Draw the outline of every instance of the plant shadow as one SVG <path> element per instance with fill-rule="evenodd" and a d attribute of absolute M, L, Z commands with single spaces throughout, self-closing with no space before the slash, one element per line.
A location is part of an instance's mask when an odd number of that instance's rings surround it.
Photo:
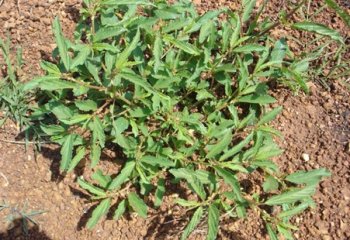
<path fill-rule="evenodd" d="M 17 218 L 11 222 L 11 226 L 8 230 L 4 232 L 0 232 L 0 239 L 3 240 L 12 240 L 16 239 L 17 240 L 34 240 L 38 239 L 43 240 L 53 240 L 43 231 L 41 231 L 38 225 L 30 224 L 25 230 L 24 225 L 23 226 L 24 222 L 23 218 Z"/>

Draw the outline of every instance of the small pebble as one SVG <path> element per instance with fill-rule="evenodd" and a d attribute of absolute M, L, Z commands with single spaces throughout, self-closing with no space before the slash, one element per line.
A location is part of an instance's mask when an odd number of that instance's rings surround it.
<path fill-rule="evenodd" d="M 307 162 L 311 159 L 310 158 L 309 154 L 303 153 L 302 155 L 302 159 Z"/>

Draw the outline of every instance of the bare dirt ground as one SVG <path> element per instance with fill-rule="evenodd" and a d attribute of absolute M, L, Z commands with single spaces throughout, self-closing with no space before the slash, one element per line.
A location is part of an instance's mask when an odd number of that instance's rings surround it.
<path fill-rule="evenodd" d="M 70 174 L 64 177 L 58 174 L 59 151 L 56 146 L 43 146 L 42 152 L 35 157 L 32 149 L 25 150 L 23 145 L 4 142 L 14 140 L 18 132 L 14 125 L 9 122 L 0 131 L 0 202 L 4 200 L 13 206 L 21 207 L 27 202 L 29 210 L 46 210 L 47 212 L 34 218 L 38 221 L 38 226 L 30 225 L 29 236 L 23 236 L 20 224 L 9 225 L 2 221 L 5 211 L 0 213 L 0 239 L 67 240 L 76 239 L 177 239 L 182 228 L 186 222 L 186 218 L 174 221 L 177 216 L 184 215 L 180 208 L 168 205 L 152 212 L 152 216 L 147 221 L 130 215 L 119 221 L 107 220 L 97 226 L 92 232 L 83 228 L 85 222 L 90 213 L 91 204 L 87 202 L 75 183 L 76 174 Z M 333 175 L 322 183 L 315 197 L 318 207 L 294 219 L 301 229 L 295 233 L 296 239 L 308 240 L 319 239 L 329 240 L 334 239 L 341 240 L 350 239 L 350 145 L 350 94 L 348 89 L 337 82 L 330 84 L 330 91 L 327 91 L 317 84 L 310 83 L 311 95 L 300 94 L 294 97 L 289 90 L 278 87 L 271 92 L 285 109 L 274 123 L 275 127 L 283 133 L 284 137 L 279 143 L 287 151 L 276 160 L 282 171 L 291 172 L 298 170 L 327 167 Z M 40 73 L 39 65 L 40 59 L 50 59 L 50 53 L 55 46 L 51 31 L 51 24 L 54 17 L 59 14 L 66 37 L 71 37 L 81 2 L 77 0 L 5 0 L 0 7 L 0 37 L 4 38 L 8 31 L 14 43 L 23 46 L 25 65 L 22 78 L 26 80 Z M 222 221 L 219 239 L 235 239 L 239 240 L 258 239 L 267 239 L 266 233 L 261 222 L 251 212 L 247 219 L 235 221 Z M 327 10 L 317 17 L 318 20 L 341 31 L 344 36 L 349 34 L 349 30 L 332 11 Z M 237 1 L 196 1 L 201 12 L 222 6 L 228 6 L 234 9 L 238 7 Z M 268 14 L 275 14 L 284 7 L 284 1 L 270 1 Z M 204 239 L 204 231 L 200 229 L 192 235 L 192 239 Z M 277 35 L 288 34 L 288 30 L 281 29 L 273 33 Z M 307 162 L 302 158 L 302 154 L 308 154 L 311 158 Z M 317 8 L 319 3 L 313 0 L 311 10 Z M 111 164 L 106 162 L 104 168 L 111 170 Z M 166 201 L 170 203 L 173 196 L 167 196 Z M 346 1 L 341 2 L 346 7 Z"/>

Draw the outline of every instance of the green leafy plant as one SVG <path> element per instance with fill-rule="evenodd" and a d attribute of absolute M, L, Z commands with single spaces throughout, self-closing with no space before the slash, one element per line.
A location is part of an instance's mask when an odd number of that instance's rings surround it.
<path fill-rule="evenodd" d="M 46 212 L 41 210 L 37 211 L 36 210 L 28 211 L 27 210 L 28 206 L 26 202 L 22 207 L 18 206 L 12 206 L 8 204 L 6 202 L 0 203 L 0 212 L 3 211 L 8 211 L 8 213 L 5 220 L 10 223 L 16 222 L 14 221 L 21 218 L 22 230 L 25 235 L 28 235 L 29 226 L 29 222 L 34 223 L 32 224 L 38 225 L 34 218 L 36 216 L 44 213 Z"/>
<path fill-rule="evenodd" d="M 329 89 L 329 83 L 350 76 L 349 67 L 350 62 L 346 57 L 350 47 L 346 43 L 347 39 L 345 39 L 336 31 L 325 25 L 313 22 L 313 19 L 321 14 L 328 7 L 335 11 L 341 18 L 346 26 L 349 26 L 350 22 L 349 23 L 350 18 L 349 14 L 333 0 L 324 0 L 325 4 L 315 11 L 311 13 L 309 12 L 310 0 L 306 6 L 304 15 L 305 21 L 293 24 L 292 28 L 308 32 L 315 34 L 315 37 L 308 37 L 312 40 L 308 42 L 304 42 L 290 36 L 289 37 L 305 50 L 299 54 L 300 62 L 299 67 L 308 69 L 308 75 L 312 81 L 319 82 L 325 87 Z"/>
<path fill-rule="evenodd" d="M 4 60 L 5 66 L 5 77 L 2 79 L 0 79 L 0 110 L 4 112 L 3 116 L 0 119 L 0 126 L 2 126 L 9 117 L 11 119 L 18 124 L 18 128 L 21 129 L 24 127 L 29 125 L 29 121 L 27 116 L 28 106 L 28 97 L 23 90 L 23 86 L 19 81 L 17 72 L 20 70 L 23 63 L 22 58 L 22 53 L 21 48 L 17 48 L 16 60 L 14 64 L 12 63 L 11 58 L 10 40 L 8 37 L 6 41 L 0 40 L 0 47 L 2 55 Z"/>
<path fill-rule="evenodd" d="M 240 15 L 227 9 L 210 11 L 200 16 L 189 1 L 180 1 L 170 5 L 165 1 L 138 1 L 85 0 L 81 13 L 82 18 L 77 27 L 74 44 L 63 36 L 59 20 L 55 19 L 53 29 L 57 45 L 53 55 L 58 60 L 57 64 L 43 61 L 42 68 L 48 73 L 25 84 L 25 90 L 40 89 L 39 107 L 31 114 L 40 122 L 41 130 L 62 147 L 60 169 L 64 172 L 71 172 L 83 159 L 87 159 L 94 172 L 90 179 L 77 178 L 79 185 L 91 194 L 91 200 L 98 203 L 86 226 L 92 229 L 110 210 L 112 205 L 117 205 L 113 218 L 118 219 L 129 209 L 146 219 L 148 208 L 160 206 L 167 191 L 166 183 L 185 185 L 192 193 L 187 200 L 180 198 L 175 202 L 194 214 L 181 235 L 185 240 L 200 222 L 207 220 L 208 239 L 216 239 L 219 229 L 220 216 L 225 214 L 233 218 L 245 218 L 247 209 L 254 209 L 264 220 L 271 239 L 277 239 L 277 233 L 288 239 L 292 238 L 291 231 L 297 228 L 288 222 L 291 217 L 314 205 L 311 198 L 320 179 L 331 174 L 325 169 L 294 173 L 290 175 L 279 173 L 277 165 L 270 159 L 284 152 L 275 144 L 273 138 L 281 134 L 267 124 L 281 112 L 281 106 L 270 110 L 267 105 L 276 101 L 268 93 L 267 81 L 287 79 L 307 91 L 307 87 L 301 73 L 305 71 L 292 56 L 284 38 L 273 41 L 266 35 L 272 25 L 251 18 L 256 1 L 245 1 Z M 117 147 L 122 167 L 115 177 L 102 172 L 99 167 L 102 152 L 109 146 Z M 251 176 L 253 172 L 259 174 L 264 183 L 257 186 L 258 192 L 250 193 L 240 186 L 241 179 Z M 280 206 L 280 212 L 267 211 L 275 206 Z"/>

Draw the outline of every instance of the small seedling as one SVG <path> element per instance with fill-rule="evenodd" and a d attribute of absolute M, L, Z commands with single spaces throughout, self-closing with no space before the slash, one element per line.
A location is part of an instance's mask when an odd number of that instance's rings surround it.
<path fill-rule="evenodd" d="M 12 206 L 8 204 L 5 202 L 1 203 L 3 204 L 0 203 L 0 211 L 6 210 L 9 212 L 8 213 L 5 219 L 7 222 L 12 223 L 16 221 L 18 219 L 20 219 L 22 224 L 22 230 L 25 235 L 28 235 L 29 231 L 29 222 L 34 223 L 32 224 L 38 225 L 34 218 L 36 216 L 44 213 L 47 211 L 38 210 L 40 211 L 30 210 L 32 211 L 27 211 L 28 206 L 27 205 L 27 201 L 23 206 L 23 207 L 16 206 Z"/>

